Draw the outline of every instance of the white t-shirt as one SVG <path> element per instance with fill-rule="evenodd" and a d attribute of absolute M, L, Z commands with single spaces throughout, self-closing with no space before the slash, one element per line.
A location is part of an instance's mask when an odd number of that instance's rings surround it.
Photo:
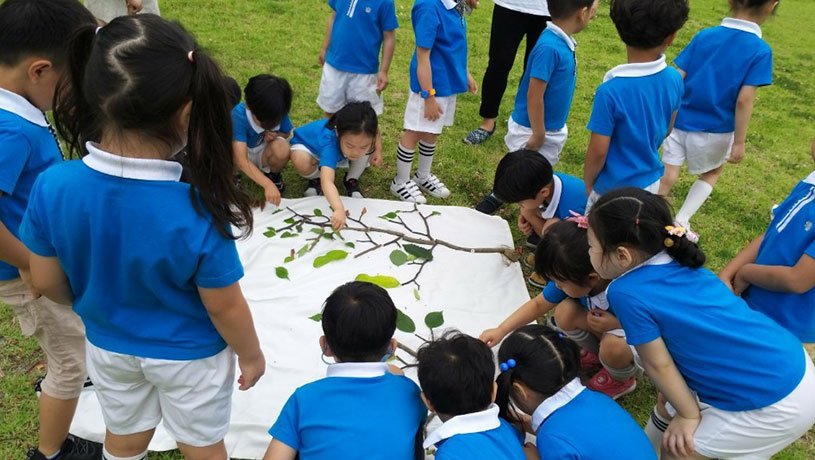
<path fill-rule="evenodd" d="M 540 16 L 549 16 L 549 12 L 547 2 L 547 0 L 493 0 L 495 4 L 508 9 L 519 12 L 529 14 Z"/>

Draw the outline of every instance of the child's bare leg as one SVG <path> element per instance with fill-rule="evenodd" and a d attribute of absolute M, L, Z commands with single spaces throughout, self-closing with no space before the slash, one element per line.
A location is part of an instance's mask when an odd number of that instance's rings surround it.
<path fill-rule="evenodd" d="M 39 439 L 38 450 L 46 456 L 51 456 L 57 452 L 65 441 L 69 432 L 70 427 L 78 402 L 78 398 L 74 398 L 65 400 L 55 398 L 42 391 L 39 401 Z"/>
<path fill-rule="evenodd" d="M 681 170 L 680 166 L 665 164 L 665 169 L 664 174 L 660 181 L 660 185 L 658 194 L 662 196 L 666 196 L 672 187 L 678 179 Z"/>
<path fill-rule="evenodd" d="M 603 366 L 614 379 L 620 381 L 627 381 L 636 371 L 636 367 L 633 360 L 633 353 L 624 338 L 606 332 L 603 336 L 600 342 L 600 350 L 599 357 Z"/>
<path fill-rule="evenodd" d="M 262 161 L 264 166 L 268 166 L 272 172 L 278 173 L 282 171 L 285 165 L 289 160 L 291 153 L 289 144 L 287 140 L 281 137 L 278 137 L 268 144 L 264 152 Z"/>
<path fill-rule="evenodd" d="M 215 444 L 204 447 L 194 447 L 182 443 L 178 443 L 178 447 L 187 460 L 227 460 L 228 458 L 223 440 Z"/>
<path fill-rule="evenodd" d="M 126 458 L 135 457 L 142 454 L 146 454 L 148 447 L 150 441 L 154 435 L 155 429 L 151 429 L 143 432 L 125 435 L 116 435 L 107 430 L 104 443 L 104 449 L 106 456 L 110 455 L 115 457 Z"/>
<path fill-rule="evenodd" d="M 290 160 L 296 171 L 302 176 L 308 179 L 314 179 L 319 178 L 319 175 L 317 166 L 318 162 L 312 155 L 305 151 L 301 150 L 291 150 Z"/>
<path fill-rule="evenodd" d="M 574 341 L 582 348 L 587 351 L 595 354 L 599 353 L 599 341 L 597 337 L 590 333 L 586 316 L 586 310 L 576 301 L 572 299 L 567 299 L 556 306 L 554 317 L 559 328 L 563 330 L 564 334 Z"/>

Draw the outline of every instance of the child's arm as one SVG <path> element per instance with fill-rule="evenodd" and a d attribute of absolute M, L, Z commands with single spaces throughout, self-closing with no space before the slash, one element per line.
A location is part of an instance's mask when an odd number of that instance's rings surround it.
<path fill-rule="evenodd" d="M 542 316 L 556 306 L 556 305 L 547 301 L 542 295 L 538 295 L 525 303 L 506 319 L 497 327 L 483 331 L 480 336 L 481 340 L 491 347 L 496 345 L 507 335 L 518 328 L 531 322 Z"/>
<path fill-rule="evenodd" d="M 584 179 L 587 195 L 590 195 L 594 187 L 594 184 L 605 163 L 610 143 L 611 137 L 592 132 L 584 166 Z"/>
<path fill-rule="evenodd" d="M 327 51 L 330 45 L 333 26 L 333 23 L 335 19 L 336 13 L 332 8 L 331 14 L 329 16 L 327 24 L 326 36 L 320 53 L 318 57 L 319 66 L 323 66 L 325 62 Z"/>
<path fill-rule="evenodd" d="M 432 70 L 430 62 L 430 49 L 421 47 L 417 47 L 417 78 L 422 90 L 428 90 L 433 88 Z M 425 118 L 431 121 L 435 121 L 442 115 L 443 111 L 434 97 L 432 95 L 425 100 L 425 110 L 424 114 Z"/>
<path fill-rule="evenodd" d="M 296 457 L 298 452 L 282 442 L 276 439 L 273 439 L 264 455 L 263 460 L 294 460 Z"/>
<path fill-rule="evenodd" d="M 751 284 L 767 290 L 787 293 L 802 294 L 807 292 L 815 287 L 815 258 L 804 253 L 794 266 L 762 265 L 749 263 L 741 267 L 736 275 L 734 283 L 734 291 L 738 296 Z"/>
<path fill-rule="evenodd" d="M 30 253 L 23 243 L 12 234 L 4 224 L 0 220 L 0 261 L 4 262 L 20 269 L 29 269 L 29 257 Z M 0 192 L 0 199 L 2 199 L 2 192 Z"/>
<path fill-rule="evenodd" d="M 544 104 L 543 97 L 547 86 L 547 82 L 530 76 L 527 97 L 527 109 L 532 131 L 532 135 L 526 144 L 526 148 L 530 150 L 537 151 L 545 142 Z"/>
<path fill-rule="evenodd" d="M 520 215 L 531 228 L 531 231 L 541 237 L 547 221 L 541 217 L 540 212 L 535 208 L 521 208 Z M 523 227 L 521 230 L 529 236 L 532 234 L 525 231 Z M 519 228 L 521 223 L 519 219 Z"/>
<path fill-rule="evenodd" d="M 388 76 L 389 69 L 394 53 L 396 39 L 395 36 L 395 30 L 391 30 L 389 31 L 384 31 L 383 34 L 382 57 L 379 72 L 377 78 L 377 91 L 380 92 L 384 91 L 388 85 L 389 81 Z"/>
<path fill-rule="evenodd" d="M 244 174 L 261 187 L 264 191 L 265 200 L 279 207 L 281 196 L 280 192 L 272 181 L 253 163 L 248 158 L 248 148 L 246 143 L 233 140 L 232 144 L 233 152 L 233 162 Z"/>
<path fill-rule="evenodd" d="M 248 390 L 262 377 L 266 368 L 265 361 L 254 326 L 252 316 L 247 303 L 242 293 L 239 283 L 236 282 L 226 287 L 220 288 L 206 288 L 198 287 L 198 292 L 210 318 L 218 332 L 238 356 L 238 362 L 241 374 L 238 380 L 240 390 Z"/>
<path fill-rule="evenodd" d="M 57 257 L 43 257 L 31 252 L 29 264 L 31 273 L 31 282 L 35 290 L 57 303 L 64 305 L 73 305 L 74 296 L 67 277 Z"/>
<path fill-rule="evenodd" d="M 345 227 L 346 221 L 346 211 L 335 184 L 335 169 L 323 165 L 320 169 L 320 180 L 323 193 L 332 209 L 334 210 L 330 220 L 333 228 L 336 230 L 341 230 Z"/>
<path fill-rule="evenodd" d="M 734 164 L 738 163 L 743 159 L 745 152 L 745 145 L 747 129 L 751 116 L 757 90 L 757 86 L 743 86 L 740 90 L 736 104 L 734 142 L 732 147 L 730 156 L 728 157 L 727 161 Z"/>
<path fill-rule="evenodd" d="M 756 261 L 760 246 L 763 240 L 764 234 L 762 233 L 736 255 L 721 271 L 718 276 L 728 287 L 732 291 L 734 291 L 734 287 L 736 275 L 743 266 L 754 263 Z"/>
<path fill-rule="evenodd" d="M 694 450 L 694 434 L 701 420 L 701 415 L 697 401 L 674 363 L 670 354 L 664 342 L 661 337 L 650 342 L 635 346 L 641 358 L 647 375 L 678 413 L 670 423 L 663 436 L 663 446 L 675 455 L 683 457 L 691 454 Z"/>

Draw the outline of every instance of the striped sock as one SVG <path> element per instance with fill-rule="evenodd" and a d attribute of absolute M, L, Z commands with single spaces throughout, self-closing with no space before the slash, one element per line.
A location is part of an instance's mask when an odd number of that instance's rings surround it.
<path fill-rule="evenodd" d="M 419 140 L 418 146 L 420 155 L 419 158 L 418 167 L 416 175 L 423 178 L 429 176 L 436 148 L 436 144 L 429 144 Z"/>
<path fill-rule="evenodd" d="M 655 407 L 651 413 L 649 420 L 644 428 L 645 433 L 649 439 L 657 455 L 657 459 L 660 456 L 662 443 L 664 432 L 667 428 L 670 421 L 663 419 L 657 412 Z"/>
<path fill-rule="evenodd" d="M 397 150 L 397 156 L 396 175 L 394 182 L 398 184 L 403 184 L 410 180 L 410 173 L 412 166 L 413 159 L 415 154 L 415 150 L 408 149 L 399 143 Z"/>
<path fill-rule="evenodd" d="M 633 363 L 626 367 L 622 368 L 615 368 L 610 366 L 600 357 L 600 361 L 602 365 L 608 372 L 610 376 L 616 380 L 620 381 L 624 381 L 628 380 L 631 376 L 635 374 L 636 370 L 635 364 Z"/>
<path fill-rule="evenodd" d="M 580 347 L 587 351 L 596 355 L 599 353 L 599 340 L 593 335 L 587 331 L 578 329 L 576 330 L 563 330 L 563 333 L 572 340 L 576 342 Z"/>

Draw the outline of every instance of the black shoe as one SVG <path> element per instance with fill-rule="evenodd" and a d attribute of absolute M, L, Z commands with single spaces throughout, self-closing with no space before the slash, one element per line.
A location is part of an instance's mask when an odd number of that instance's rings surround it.
<path fill-rule="evenodd" d="M 52 460 L 102 460 L 102 444 L 94 442 L 81 438 L 69 435 L 60 448 L 60 453 Z M 28 452 L 26 460 L 45 460 L 48 458 L 33 446 Z"/>
<path fill-rule="evenodd" d="M 489 215 L 494 214 L 503 204 L 492 192 L 486 196 L 476 205 L 475 209 L 480 212 Z"/>
<path fill-rule="evenodd" d="M 282 178 L 282 174 L 278 172 L 273 172 L 265 173 L 264 171 L 264 175 L 272 181 L 277 188 L 281 194 L 285 189 L 285 185 Z"/>
<path fill-rule="evenodd" d="M 533 249 L 536 249 L 541 240 L 541 239 L 538 235 L 534 234 L 526 238 L 527 239 L 525 245 L 526 246 Z"/>
<path fill-rule="evenodd" d="M 360 187 L 359 180 L 354 178 L 348 179 L 346 173 L 344 178 L 343 183 L 346 189 L 347 196 L 357 198 L 364 198 Z"/>
<path fill-rule="evenodd" d="M 314 196 L 318 196 L 323 195 L 320 179 L 313 179 L 309 180 L 307 188 L 304 192 L 304 196 L 309 197 Z"/>

